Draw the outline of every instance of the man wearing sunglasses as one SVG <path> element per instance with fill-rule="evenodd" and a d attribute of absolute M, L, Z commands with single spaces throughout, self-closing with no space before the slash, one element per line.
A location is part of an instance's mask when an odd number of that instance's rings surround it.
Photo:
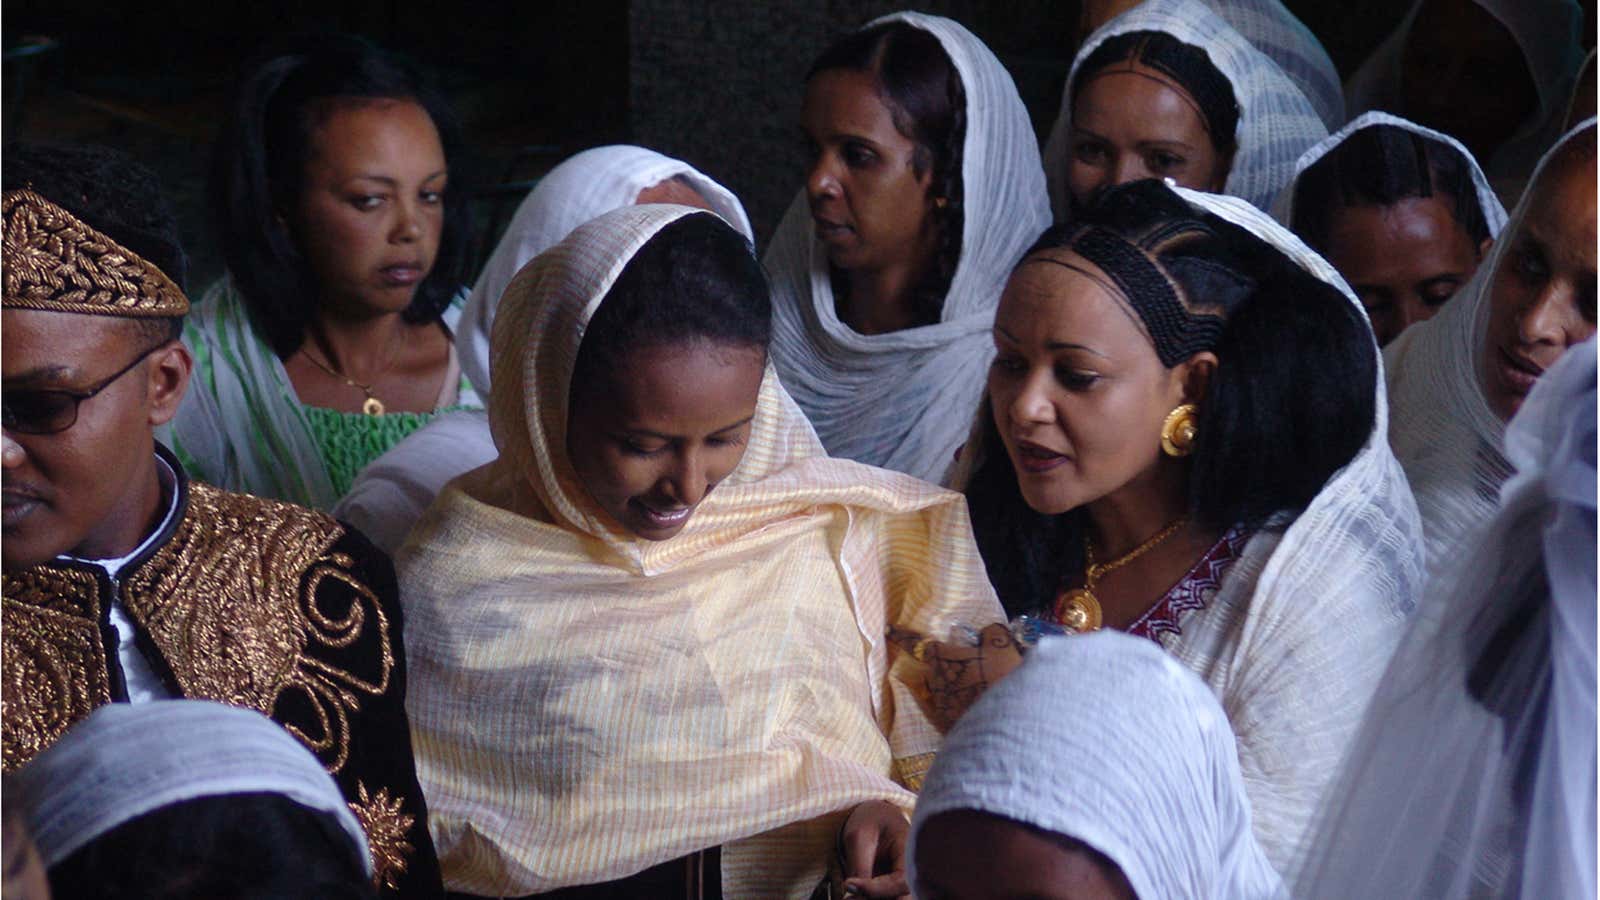
<path fill-rule="evenodd" d="M 154 433 L 176 413 L 192 371 L 192 356 L 179 338 L 189 300 L 164 270 L 182 273 L 184 259 L 150 173 L 107 150 L 19 147 L 6 149 L 3 200 L 3 307 L 0 316 L 0 423 L 3 427 L 3 531 L 3 622 L 0 631 L 4 771 L 16 770 L 100 704 L 177 697 L 213 699 L 267 713 L 308 745 L 338 781 L 368 836 L 377 881 L 387 896 L 439 897 L 442 887 L 415 772 L 404 705 L 404 659 L 393 566 L 364 537 L 319 512 L 192 483 Z"/>

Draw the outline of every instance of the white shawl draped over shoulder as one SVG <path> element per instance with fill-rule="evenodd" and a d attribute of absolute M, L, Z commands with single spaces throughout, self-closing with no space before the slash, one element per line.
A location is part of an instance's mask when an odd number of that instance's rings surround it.
<path fill-rule="evenodd" d="M 1202 50 L 1231 86 L 1241 111 L 1235 137 L 1237 148 L 1224 189 L 1225 194 L 1240 197 L 1264 211 L 1293 174 L 1295 162 L 1306 149 L 1328 134 L 1320 116 L 1298 86 L 1270 59 L 1200 0 L 1147 0 L 1095 30 L 1079 50 L 1063 90 L 1059 113 L 1044 147 L 1043 159 L 1056 221 L 1064 221 L 1070 209 L 1066 177 L 1070 148 L 1072 88 L 1082 62 L 1109 38 L 1135 31 L 1159 31 Z"/>
<path fill-rule="evenodd" d="M 447 887 L 487 896 L 515 895 L 617 879 L 704 848 L 722 846 L 722 886 L 727 898 L 806 898 L 822 877 L 845 809 L 874 798 L 909 807 L 940 738 L 910 691 L 918 665 L 889 648 L 884 631 L 892 623 L 933 635 L 1002 617 L 973 541 L 963 497 L 905 476 L 827 457 L 801 412 L 768 369 L 743 461 L 698 507 L 683 532 L 666 541 L 643 541 L 620 529 L 590 500 L 565 451 L 570 385 L 585 326 L 629 261 L 662 228 L 699 210 L 646 204 L 619 209 L 588 223 L 526 267 L 508 288 L 494 329 L 491 422 L 500 458 L 446 486 L 395 559 L 404 603 L 414 748 Z"/>
<path fill-rule="evenodd" d="M 1044 639 L 1017 670 L 987 692 L 952 729 L 918 799 L 908 859 L 914 865 L 919 836 L 929 819 L 946 812 L 968 810 L 988 813 L 1084 842 L 1118 865 L 1138 897 L 1171 900 L 1265 900 L 1278 897 L 1282 884 L 1251 831 L 1251 811 L 1241 776 L 1234 737 L 1223 709 L 1206 685 L 1147 640 L 1112 631 Z"/>
<path fill-rule="evenodd" d="M 584 150 L 553 168 L 524 199 L 480 275 L 464 307 L 455 337 L 462 370 L 482 397 L 490 394 L 490 335 L 494 315 L 507 286 L 526 263 L 567 236 L 576 227 L 604 213 L 635 203 L 640 192 L 670 178 L 682 178 L 720 215 L 749 239 L 753 234 L 743 206 L 733 192 L 681 161 L 638 146 L 616 145 Z M 336 516 L 359 529 L 384 551 L 393 554 L 422 513 L 449 480 L 496 458 L 485 411 L 447 413 L 424 426 L 368 465 L 333 511 Z"/>
<path fill-rule="evenodd" d="M 1469 150 L 1453 137 L 1383 111 L 1369 111 L 1358 116 L 1336 132 L 1308 149 L 1296 162 L 1292 179 L 1279 193 L 1272 206 L 1273 217 L 1279 222 L 1292 230 L 1295 213 L 1295 193 L 1301 177 L 1305 172 L 1356 132 L 1369 127 L 1388 126 L 1401 129 L 1443 144 L 1455 151 L 1466 163 L 1471 173 L 1476 197 L 1491 238 L 1497 238 L 1507 223 L 1507 213 L 1480 166 Z"/>
<path fill-rule="evenodd" d="M 1284 531 L 1261 531 L 1251 538 L 1204 611 L 1184 616 L 1181 633 L 1162 638 L 1163 646 L 1214 689 L 1238 739 L 1240 770 L 1251 802 L 1255 831 L 1270 860 L 1282 871 L 1292 856 L 1359 723 L 1423 584 L 1421 533 L 1416 508 L 1401 468 L 1387 443 L 1388 413 L 1380 361 L 1377 371 L 1374 428 L 1356 456 L 1330 478 L 1312 502 Z M 1177 189 L 1191 205 L 1245 228 L 1323 281 L 1338 288 L 1359 311 L 1360 304 L 1333 268 L 1284 228 L 1241 199 Z"/>
<path fill-rule="evenodd" d="M 971 412 L 980 399 L 993 349 L 991 333 L 995 309 L 1011 269 L 1050 222 L 1043 178 L 1030 120 L 1009 74 L 979 38 L 953 20 L 913 13 L 897 13 L 868 24 L 902 21 L 936 36 L 960 76 L 966 99 L 966 129 L 962 156 L 963 226 L 960 258 L 937 323 L 890 333 L 863 336 L 838 319 L 826 252 L 814 234 L 806 191 L 802 189 L 784 216 L 763 261 L 774 291 L 773 362 L 786 388 L 809 417 L 829 454 L 910 474 L 928 481 L 942 482 L 967 434 Z"/>
<path fill-rule="evenodd" d="M 1530 202 L 1531 189 L 1544 165 L 1542 160 L 1508 225 L 1467 284 L 1432 318 L 1407 329 L 1384 349 L 1391 417 L 1389 440 L 1406 473 L 1422 518 L 1430 579 L 1441 575 L 1463 539 L 1493 514 L 1500 488 L 1512 469 L 1503 452 L 1504 424 L 1490 409 L 1483 392 L 1487 331 L 1495 273 L 1507 258 Z M 1569 132 L 1556 147 L 1584 128 L 1594 128 L 1593 118 Z"/>

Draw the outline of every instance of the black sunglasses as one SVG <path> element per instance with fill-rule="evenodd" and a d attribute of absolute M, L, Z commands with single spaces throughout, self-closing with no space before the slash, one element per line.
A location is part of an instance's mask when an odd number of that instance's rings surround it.
<path fill-rule="evenodd" d="M 90 388 L 83 390 L 53 389 L 25 389 L 0 391 L 0 423 L 6 431 L 35 435 L 55 434 L 71 428 L 77 422 L 79 405 L 104 390 L 157 350 L 165 346 L 167 341 L 146 350 L 121 369 Z"/>

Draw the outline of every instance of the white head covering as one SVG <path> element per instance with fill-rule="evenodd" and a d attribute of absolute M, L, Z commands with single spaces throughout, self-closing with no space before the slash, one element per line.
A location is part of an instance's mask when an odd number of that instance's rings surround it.
<path fill-rule="evenodd" d="M 157 809 L 199 798 L 251 793 L 276 793 L 312 810 L 332 815 L 350 838 L 367 875 L 373 872 L 365 834 L 333 779 L 304 745 L 271 720 L 254 711 L 202 700 L 164 700 L 137 704 L 117 703 L 103 705 L 15 774 L 32 833 L 45 865 L 51 867 L 110 830 Z"/>
<path fill-rule="evenodd" d="M 1337 70 L 1320 41 L 1280 0 L 1204 0 L 1210 7 L 1254 46 L 1273 60 L 1300 89 L 1314 108 L 1326 128 L 1333 129 L 1345 121 L 1343 92 Z"/>
<path fill-rule="evenodd" d="M 524 200 L 484 268 L 462 312 L 455 340 L 463 371 L 484 396 L 490 395 L 490 338 L 492 322 L 506 287 L 527 262 L 565 238 L 575 227 L 614 209 L 635 204 L 640 192 L 673 177 L 683 177 L 716 212 L 748 238 L 754 237 L 746 213 L 736 196 L 686 163 L 638 146 L 615 145 L 582 151 L 552 169 Z M 485 411 L 473 410 L 442 415 L 366 466 L 333 511 L 336 516 L 361 530 L 382 549 L 393 554 L 422 513 L 450 479 L 493 460 L 496 454 Z"/>
<path fill-rule="evenodd" d="M 914 890 L 916 850 L 922 828 L 932 816 L 961 809 L 989 813 L 1082 841 L 1117 863 L 1140 898 L 1227 898 L 1239 900 L 1275 897 L 1282 884 L 1251 832 L 1251 813 L 1240 775 L 1234 737 L 1223 709 L 1206 685 L 1149 641 L 1111 631 L 1043 640 L 1017 670 L 989 690 L 952 729 L 917 801 L 907 857 Z"/>
<path fill-rule="evenodd" d="M 1304 150 L 1327 135 L 1327 129 L 1299 87 L 1272 61 L 1199 0 L 1149 0 L 1115 18 L 1090 35 L 1079 50 L 1063 90 L 1060 111 L 1046 143 L 1043 156 L 1051 203 L 1058 221 L 1065 219 L 1070 205 L 1066 180 L 1072 119 L 1070 104 L 1075 80 L 1083 61 L 1108 38 L 1136 31 L 1159 31 L 1204 51 L 1213 65 L 1229 81 L 1241 111 L 1236 132 L 1237 150 L 1223 191 L 1265 209 L 1293 175 L 1294 163 Z"/>
<path fill-rule="evenodd" d="M 547 173 L 523 201 L 483 269 L 467 301 L 455 339 L 463 370 L 481 395 L 488 397 L 490 338 L 493 319 L 506 287 L 528 261 L 560 241 L 578 226 L 608 211 L 635 203 L 640 192 L 674 177 L 682 177 L 715 211 L 752 241 L 754 233 L 742 204 L 732 192 L 684 162 L 639 146 L 614 145 L 588 149 L 569 158 Z"/>
<path fill-rule="evenodd" d="M 1507 222 L 1507 213 L 1471 152 L 1455 138 L 1382 111 L 1369 111 L 1358 116 L 1338 131 L 1308 149 L 1295 164 L 1293 178 L 1278 194 L 1272 206 L 1273 217 L 1288 228 L 1293 226 L 1295 192 L 1300 178 L 1306 171 L 1356 132 L 1368 127 L 1392 126 L 1444 144 L 1460 155 L 1467 164 L 1471 173 L 1477 199 L 1490 235 L 1497 238 Z"/>
<path fill-rule="evenodd" d="M 1573 0 L 1473 0 L 1506 27 L 1522 51 L 1538 94 L 1539 108 L 1490 159 L 1484 160 L 1492 180 L 1516 179 L 1530 171 L 1561 132 L 1573 84 L 1585 57 L 1579 37 L 1584 19 L 1580 5 Z M 1400 110 L 1401 64 L 1410 31 L 1424 0 L 1416 0 L 1394 31 L 1377 47 L 1346 84 L 1346 107 L 1353 115 L 1372 109 Z"/>
<path fill-rule="evenodd" d="M 1504 425 L 1490 408 L 1483 394 L 1482 377 L 1494 275 L 1509 251 L 1528 208 L 1539 173 L 1555 152 L 1554 147 L 1541 163 L 1505 231 L 1470 280 L 1435 317 L 1407 329 L 1384 349 L 1392 416 L 1389 440 L 1405 470 L 1422 517 L 1430 577 L 1437 575 L 1460 539 L 1492 515 L 1499 489 L 1510 470 L 1502 449 Z M 1592 117 L 1567 134 L 1557 146 L 1594 124 Z"/>
<path fill-rule="evenodd" d="M 962 154 L 963 228 L 960 257 L 938 323 L 885 334 L 861 335 L 837 318 L 826 252 L 814 235 L 806 190 L 801 190 L 780 224 L 764 260 L 774 291 L 773 361 L 788 391 L 810 419 L 830 455 L 892 469 L 935 482 L 942 480 L 963 440 L 984 385 L 992 348 L 991 332 L 995 307 L 1012 267 L 1050 222 L 1032 126 L 1012 79 L 993 53 L 971 32 L 952 20 L 915 13 L 896 13 L 868 24 L 902 21 L 936 36 L 958 73 L 966 96 L 966 129 Z"/>
<path fill-rule="evenodd" d="M 1505 487 L 1502 508 L 1470 544 L 1455 570 L 1433 580 L 1324 808 L 1297 877 L 1297 898 L 1369 896 L 1575 898 L 1596 896 L 1596 347 L 1593 339 L 1573 348 L 1541 378 L 1508 428 L 1506 443 L 1518 473 Z"/>

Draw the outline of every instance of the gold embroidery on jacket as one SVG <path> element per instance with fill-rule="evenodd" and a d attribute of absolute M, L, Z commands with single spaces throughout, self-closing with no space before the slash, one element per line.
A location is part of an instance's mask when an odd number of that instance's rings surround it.
<path fill-rule="evenodd" d="M 407 836 L 415 821 L 414 817 L 402 811 L 402 799 L 391 797 L 387 788 L 380 788 L 370 796 L 365 783 L 357 782 L 358 800 L 348 804 L 366 834 L 374 870 L 374 882 L 376 886 L 398 889 L 398 877 L 405 872 L 409 855 L 414 849 Z"/>
<path fill-rule="evenodd" d="M 892 763 L 892 778 L 912 792 L 920 792 L 926 775 L 931 768 L 937 754 L 932 751 L 908 757 L 894 759 Z"/>
<path fill-rule="evenodd" d="M 354 560 L 330 549 L 345 533 L 334 519 L 295 506 L 191 483 L 188 513 L 172 538 L 147 562 L 127 577 L 124 596 L 131 612 L 150 633 L 185 696 L 213 699 L 271 714 L 287 695 L 300 694 L 308 701 L 316 722 L 285 722 L 285 727 L 308 745 L 333 774 L 349 759 L 350 715 L 358 711 L 363 696 L 379 696 L 387 690 L 394 661 L 387 619 L 375 594 L 350 571 Z M 369 628 L 376 629 L 377 651 L 369 672 L 356 673 L 318 658 L 317 649 L 339 650 L 354 644 Z M 349 608 L 325 609 L 330 598 L 317 596 L 318 589 L 329 577 L 348 585 Z"/>
<path fill-rule="evenodd" d="M 3 770 L 11 772 L 54 743 L 68 728 L 97 707 L 111 701 L 110 682 L 100 627 L 99 585 L 93 572 L 78 569 L 37 567 L 0 578 L 4 598 L 0 640 L 0 720 L 3 724 Z"/>

